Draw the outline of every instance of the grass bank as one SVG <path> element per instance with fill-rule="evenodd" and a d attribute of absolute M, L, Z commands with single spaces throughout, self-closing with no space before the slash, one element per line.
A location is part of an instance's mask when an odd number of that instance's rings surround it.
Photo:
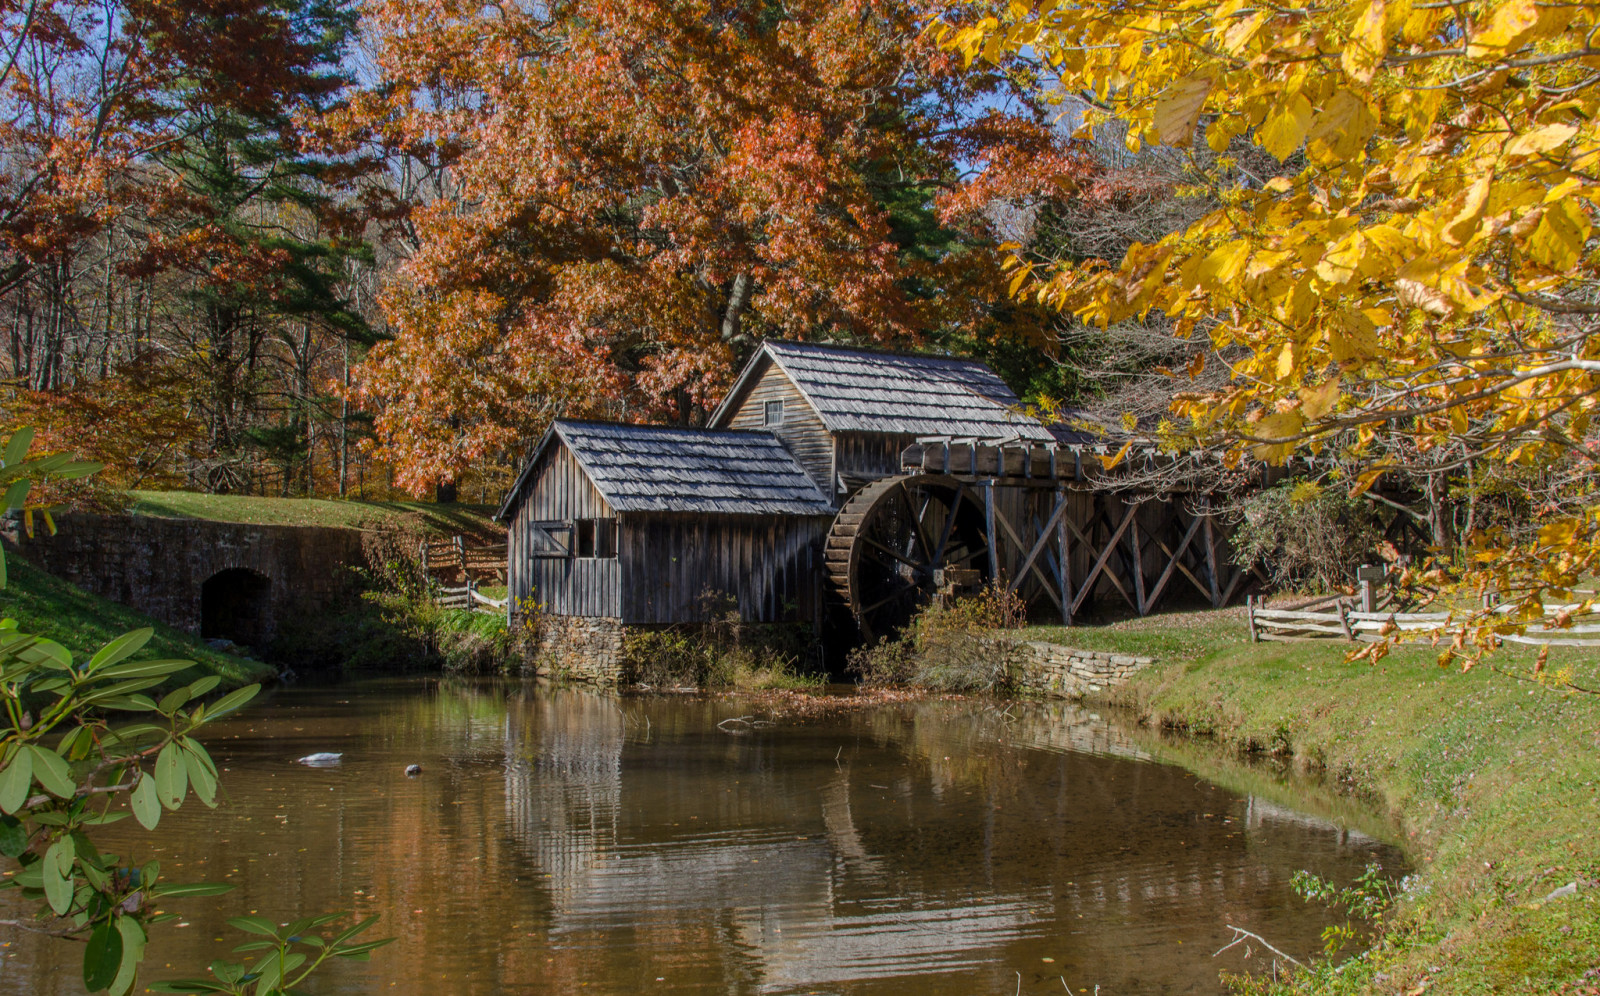
<path fill-rule="evenodd" d="M 219 495 L 178 491 L 132 491 L 132 514 L 266 525 L 326 526 L 363 529 L 389 528 L 446 535 L 460 534 L 486 542 L 503 542 L 504 529 L 491 521 L 493 506 L 420 502 L 375 502 L 346 500 Z"/>
<path fill-rule="evenodd" d="M 168 679 L 167 685 L 182 685 L 209 673 L 222 677 L 222 690 L 273 677 L 277 671 L 267 664 L 216 652 L 197 638 L 155 621 L 134 610 L 92 594 L 29 565 L 20 556 L 7 556 L 8 584 L 0 593 L 0 617 L 15 619 L 21 631 L 49 638 L 69 648 L 77 659 L 83 659 L 114 638 L 131 630 L 152 626 L 155 635 L 134 659 L 189 659 L 196 665 Z"/>
<path fill-rule="evenodd" d="M 1100 627 L 1034 627 L 1028 635 L 1079 647 L 1150 654 L 1161 662 L 1126 687 L 1105 694 L 1106 703 L 1132 707 L 1145 722 L 1209 737 L 1239 751 L 1269 751 L 1326 771 L 1391 815 L 1419 872 L 1381 944 L 1356 958 L 1328 961 L 1281 987 L 1262 986 L 1261 993 L 1587 993 L 1600 984 L 1600 756 L 1600 696 L 1520 681 L 1480 666 L 1469 673 L 1440 669 L 1427 647 L 1403 648 L 1377 665 L 1343 663 L 1343 643 L 1250 644 L 1240 611 L 1166 615 Z M 1600 686 L 1600 661 L 1582 652 L 1552 654 L 1551 669 L 1567 667 L 1578 684 Z"/>

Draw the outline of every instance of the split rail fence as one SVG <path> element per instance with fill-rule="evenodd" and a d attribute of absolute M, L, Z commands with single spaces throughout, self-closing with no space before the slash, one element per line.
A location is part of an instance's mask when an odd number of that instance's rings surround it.
<path fill-rule="evenodd" d="M 1375 642 L 1395 633 L 1452 634 L 1459 625 L 1464 614 L 1448 612 L 1408 612 L 1389 610 L 1379 606 L 1363 612 L 1349 596 L 1338 595 L 1286 608 L 1266 608 L 1256 596 L 1247 597 L 1246 611 L 1252 641 L 1292 641 L 1339 638 L 1349 641 Z M 1548 629 L 1548 622 L 1560 615 L 1578 612 L 1581 603 L 1545 606 L 1546 627 L 1529 627 L 1524 634 L 1505 633 L 1498 636 L 1504 641 L 1521 644 L 1600 648 L 1600 611 L 1571 616 L 1572 625 Z"/>
<path fill-rule="evenodd" d="M 505 612 L 507 599 L 493 599 L 478 590 L 480 583 L 505 584 L 507 544 L 471 544 L 461 534 L 446 538 L 422 541 L 419 546 L 419 562 L 435 603 L 444 608 L 488 612 Z"/>

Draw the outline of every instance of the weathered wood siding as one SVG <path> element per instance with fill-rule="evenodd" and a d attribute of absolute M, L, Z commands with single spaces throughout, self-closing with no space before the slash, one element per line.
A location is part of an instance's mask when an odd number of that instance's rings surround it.
<path fill-rule="evenodd" d="M 867 483 L 902 473 L 900 466 L 902 451 L 917 438 L 911 434 L 885 433 L 845 432 L 836 435 L 833 441 L 833 463 L 836 473 L 843 478 L 847 487 L 852 493 Z"/>
<path fill-rule="evenodd" d="M 821 419 L 794 384 L 782 370 L 769 362 L 766 369 L 728 420 L 726 428 L 746 430 L 765 430 L 765 406 L 768 401 L 782 401 L 784 406 L 784 423 L 773 431 L 785 444 L 797 461 L 825 495 L 834 497 L 832 440 Z"/>
<path fill-rule="evenodd" d="M 820 545 L 832 520 L 822 517 L 776 516 L 728 516 L 638 513 L 621 516 L 619 549 L 623 572 L 622 619 L 628 624 L 659 624 L 703 621 L 705 596 L 710 593 L 736 597 L 741 617 L 749 622 L 816 621 L 820 618 L 819 573 Z"/>
<path fill-rule="evenodd" d="M 620 614 L 621 570 L 617 558 L 533 558 L 532 523 L 540 521 L 612 518 L 616 514 L 585 475 L 565 445 L 552 446 L 526 484 L 527 494 L 508 528 L 508 588 L 511 599 L 533 599 L 545 612 L 559 615 L 616 617 Z"/>

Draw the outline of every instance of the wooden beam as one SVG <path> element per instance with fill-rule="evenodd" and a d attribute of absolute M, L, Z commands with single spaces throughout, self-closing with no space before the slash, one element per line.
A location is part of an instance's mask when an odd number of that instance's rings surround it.
<path fill-rule="evenodd" d="M 1009 590 L 1014 592 L 1020 586 L 1022 579 L 1034 565 L 1039 555 L 1050 539 L 1050 534 L 1064 513 L 1067 506 L 1064 496 L 1058 491 L 1057 500 L 1051 515 L 1039 531 L 1037 539 L 1018 568 L 1018 576 L 1011 584 Z M 1043 581 L 1044 573 L 1035 569 Z M 1007 531 L 1011 531 L 1008 524 Z"/>
<path fill-rule="evenodd" d="M 1092 591 L 1095 580 L 1103 570 L 1109 558 L 1113 555 L 1122 536 L 1132 521 L 1138 504 L 1129 504 L 1121 523 L 1113 532 L 1100 555 L 1087 575 L 1070 609 L 1075 614 L 1088 593 Z M 1127 599 L 1127 591 L 1113 577 L 1113 582 Z"/>
<path fill-rule="evenodd" d="M 1143 543 L 1139 537 L 1139 526 L 1135 520 L 1129 529 L 1129 543 L 1131 550 L 1132 562 L 1130 566 L 1133 578 L 1138 614 L 1142 617 L 1148 613 L 1149 606 L 1146 597 L 1143 556 Z M 1136 502 L 1131 507 L 1137 509 L 1144 502 Z"/>
<path fill-rule="evenodd" d="M 1071 601 L 1072 593 L 1071 566 L 1067 536 L 1067 518 L 1064 514 L 1057 520 L 1058 550 L 1057 579 L 1060 596 L 1060 608 L 1063 625 L 1071 625 Z M 1058 483 L 1057 490 L 1058 499 L 1065 506 L 1068 502 L 1068 494 Z M 1052 475 L 1054 477 L 1054 448 L 1051 449 Z"/>
<path fill-rule="evenodd" d="M 1221 608 L 1220 585 L 1218 576 L 1215 545 L 1216 541 L 1212 517 L 1210 496 L 1206 496 L 1203 502 L 1204 539 L 1210 596 L 1213 608 Z"/>
<path fill-rule="evenodd" d="M 995 528 L 996 514 L 994 496 L 994 480 L 989 480 L 984 484 L 986 532 L 986 541 L 992 582 L 1000 578 L 1001 568 Z M 974 454 L 974 464 L 977 459 Z"/>
<path fill-rule="evenodd" d="M 990 526 L 991 534 L 995 523 L 999 525 L 1007 536 L 1018 549 L 1023 549 L 1026 545 L 1004 515 L 999 513 L 996 507 L 992 514 Z M 1026 564 L 1018 569 L 1017 576 L 1008 587 L 1008 591 L 1015 592 L 1026 576 L 1028 568 Z M 1044 585 L 1047 592 L 1055 596 L 1055 590 L 1039 567 L 1034 565 L 1033 570 Z"/>
<path fill-rule="evenodd" d="M 1164 590 L 1176 568 L 1181 567 L 1179 559 L 1189 546 L 1203 521 L 1203 517 L 1197 516 L 1191 522 L 1175 552 L 1167 550 L 1165 543 L 1158 540 L 1159 545 L 1170 554 L 1169 562 L 1153 588 L 1149 597 L 1149 603 L 1153 606 Z M 1183 568 L 1185 574 L 1204 592 L 1204 588 L 1187 568 Z"/>

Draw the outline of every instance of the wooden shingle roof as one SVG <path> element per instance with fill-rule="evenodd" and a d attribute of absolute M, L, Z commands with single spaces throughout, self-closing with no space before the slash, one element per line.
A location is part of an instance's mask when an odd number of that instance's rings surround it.
<path fill-rule="evenodd" d="M 1048 442 L 1054 437 L 1039 421 L 1021 412 L 1019 399 L 987 365 L 972 359 L 914 354 L 889 353 L 805 343 L 768 341 L 761 347 L 710 422 L 723 425 L 742 396 L 770 362 L 778 366 L 811 404 L 829 432 L 859 431 L 997 439 L 1010 438 Z"/>
<path fill-rule="evenodd" d="M 833 516 L 833 507 L 777 438 L 767 433 L 596 422 L 558 420 L 540 444 L 496 518 L 504 519 L 519 501 L 525 480 L 555 439 L 565 444 L 608 503 L 618 512 L 687 512 L 721 514 L 806 515 Z"/>

